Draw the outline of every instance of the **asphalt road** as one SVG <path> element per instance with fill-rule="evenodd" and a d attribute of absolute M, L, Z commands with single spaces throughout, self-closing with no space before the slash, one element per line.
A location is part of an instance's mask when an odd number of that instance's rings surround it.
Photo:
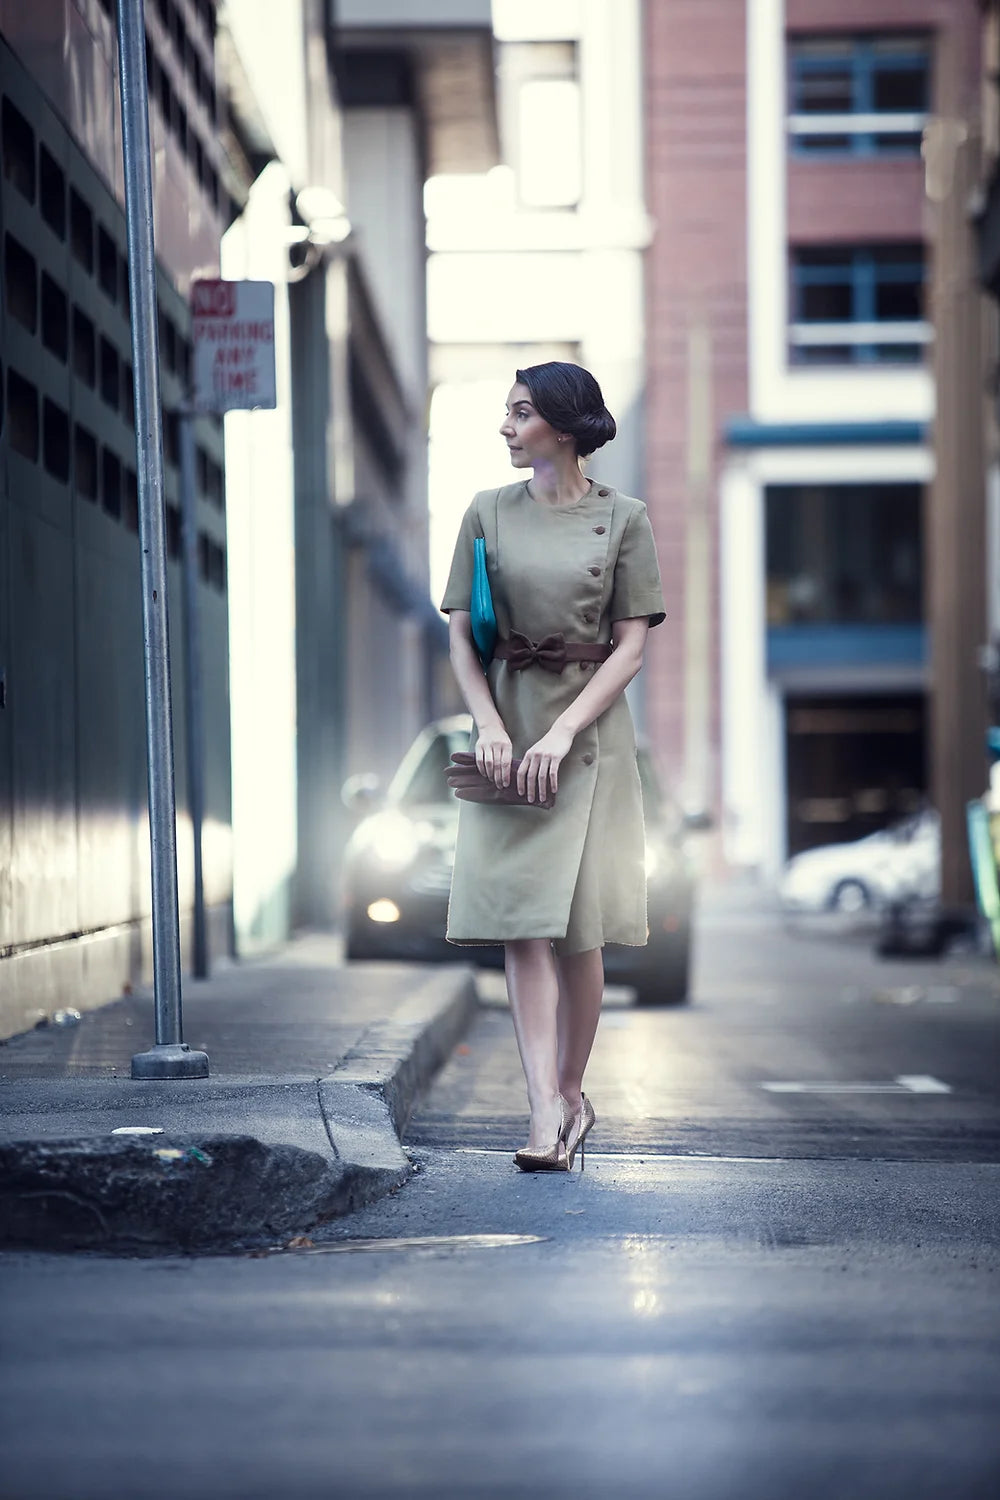
<path fill-rule="evenodd" d="M 993 1500 L 1000 1489 L 1000 1089 L 1000 989 L 995 972 L 971 960 L 924 967 L 875 965 L 862 934 L 786 929 L 761 912 L 731 900 L 705 913 L 700 926 L 696 1004 L 679 1011 L 641 1011 L 612 996 L 587 1084 L 600 1117 L 584 1175 L 522 1176 L 509 1160 L 524 1131 L 523 1093 L 506 1013 L 491 1004 L 414 1118 L 408 1140 L 421 1171 L 398 1195 L 315 1236 L 313 1247 L 259 1258 L 117 1261 L 97 1257 L 3 1256 L 0 1495 L 9 1500 L 385 1497 L 676 1497 L 681 1500 Z"/>

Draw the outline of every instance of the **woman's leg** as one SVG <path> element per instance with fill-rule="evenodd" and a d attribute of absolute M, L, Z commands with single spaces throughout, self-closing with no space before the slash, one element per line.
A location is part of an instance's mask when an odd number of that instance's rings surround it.
<path fill-rule="evenodd" d="M 551 943 L 546 939 L 523 939 L 505 944 L 506 980 L 515 1033 L 526 1081 L 531 1120 L 528 1148 L 542 1150 L 551 1147 L 560 1132 L 560 1111 L 557 1054 L 557 1011 L 559 1003 L 559 983 Z"/>
<path fill-rule="evenodd" d="M 557 1014 L 558 1044 L 558 1080 L 560 1090 L 574 1116 L 580 1111 L 583 1078 L 593 1045 L 599 1020 L 604 986 L 603 954 L 600 948 L 556 957 L 559 986 L 559 998 Z"/>

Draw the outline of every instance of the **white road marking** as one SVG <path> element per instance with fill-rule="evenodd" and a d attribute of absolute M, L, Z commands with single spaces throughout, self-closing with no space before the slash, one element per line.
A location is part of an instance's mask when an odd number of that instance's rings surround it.
<path fill-rule="evenodd" d="M 495 1233 L 491 1234 L 469 1234 L 430 1236 L 414 1236 L 382 1239 L 370 1238 L 337 1241 L 324 1244 L 293 1245 L 275 1248 L 279 1250 L 290 1250 L 294 1253 L 316 1255 L 320 1254 L 370 1252 L 394 1252 L 420 1250 L 460 1249 L 491 1249 L 542 1243 L 545 1237 L 533 1234 Z"/>
<path fill-rule="evenodd" d="M 650 1161 L 729 1163 L 789 1162 L 803 1160 L 798 1158 L 722 1155 L 699 1151 L 673 1152 L 647 1147 L 637 1147 L 629 1151 L 616 1151 L 595 1148 L 587 1151 L 587 1160 L 641 1164 Z M 475 1147 L 437 1148 L 428 1149 L 442 1150 L 453 1149 L 456 1154 L 464 1154 L 502 1158 L 513 1161 L 513 1149 Z"/>
<path fill-rule="evenodd" d="M 952 1092 L 950 1086 L 928 1075 L 899 1075 L 893 1082 L 764 1082 L 760 1084 L 761 1089 L 774 1093 L 819 1094 L 948 1094 Z"/>
<path fill-rule="evenodd" d="M 903 1085 L 912 1092 L 916 1093 L 939 1094 L 948 1094 L 952 1092 L 951 1087 L 930 1075 L 901 1075 L 897 1077 L 897 1082 Z"/>

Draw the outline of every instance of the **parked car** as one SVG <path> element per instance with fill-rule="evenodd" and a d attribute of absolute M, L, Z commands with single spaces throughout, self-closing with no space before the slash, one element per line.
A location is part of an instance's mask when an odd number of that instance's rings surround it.
<path fill-rule="evenodd" d="M 895 903 L 936 899 L 940 884 L 940 829 L 937 813 L 929 808 L 859 840 L 822 846 L 800 853 L 787 862 L 780 885 L 781 902 L 789 911 L 836 911 L 853 914 Z"/>
<path fill-rule="evenodd" d="M 457 829 L 459 805 L 443 774 L 454 750 L 469 748 L 471 719 L 464 714 L 432 723 L 417 737 L 383 795 L 371 777 L 353 777 L 344 787 L 344 800 L 351 808 L 372 808 L 357 825 L 347 845 L 345 859 L 346 957 L 351 960 L 383 959 L 469 962 L 502 966 L 502 946 L 471 947 L 448 944 L 444 936 Z M 682 841 L 682 820 L 660 792 L 648 755 L 638 752 L 647 830 L 646 859 L 650 937 L 645 949 L 607 945 L 604 964 L 609 978 L 635 987 L 639 1004 L 679 1004 L 688 996 L 693 879 Z"/>

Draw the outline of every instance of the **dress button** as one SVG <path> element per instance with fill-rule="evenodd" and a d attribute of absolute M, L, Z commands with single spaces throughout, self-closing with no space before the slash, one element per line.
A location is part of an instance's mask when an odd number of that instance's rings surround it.
<path fill-rule="evenodd" d="M 591 566 L 588 570 L 591 575 L 595 577 L 600 576 L 601 570 L 600 568 L 595 566 Z"/>
<path fill-rule="evenodd" d="M 605 488 L 601 488 L 598 492 L 599 497 L 603 498 L 608 496 L 609 490 Z"/>
<path fill-rule="evenodd" d="M 595 534 L 601 535 L 605 534 L 606 528 L 602 525 L 598 525 L 593 528 Z"/>
<path fill-rule="evenodd" d="M 582 760 L 585 765 L 589 765 L 593 763 L 594 759 L 593 753 L 587 752 L 582 756 Z"/>
<path fill-rule="evenodd" d="M 582 614 L 583 621 L 588 624 L 593 623 L 594 619 L 594 615 L 589 611 Z"/>
<path fill-rule="evenodd" d="M 580 661 L 579 666 L 581 671 L 586 672 L 589 664 L 585 661 Z"/>

